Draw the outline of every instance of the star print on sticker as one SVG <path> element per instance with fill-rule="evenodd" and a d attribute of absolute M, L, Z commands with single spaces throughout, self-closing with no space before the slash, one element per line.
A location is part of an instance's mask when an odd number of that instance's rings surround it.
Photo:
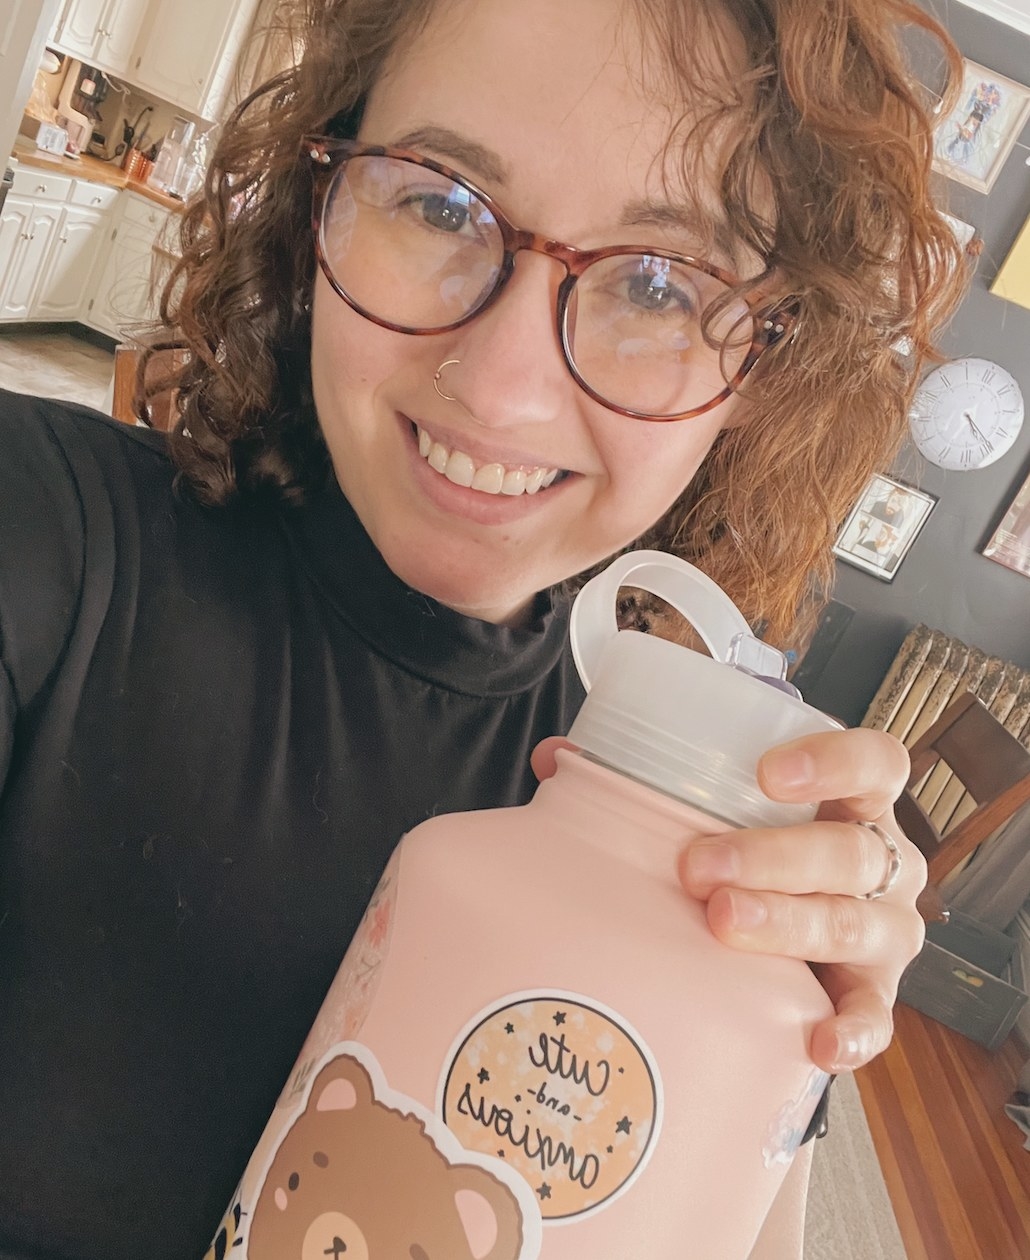
<path fill-rule="evenodd" d="M 541 1200 L 547 1199 L 551 1199 L 551 1187 L 546 1183 L 542 1183 L 537 1192 Z"/>
<path fill-rule="evenodd" d="M 553 1015 L 553 1020 L 556 1026 L 564 1024 L 566 1021 L 566 1016 L 565 1012 L 558 1011 Z"/>
<path fill-rule="evenodd" d="M 621 1133 L 630 1134 L 631 1122 L 628 1117 L 624 1116 L 616 1125 L 616 1131 Z"/>
<path fill-rule="evenodd" d="M 509 1022 L 505 1026 L 505 1032 L 510 1035 L 514 1033 L 515 1029 L 513 1024 Z"/>
<path fill-rule="evenodd" d="M 485 1083 L 490 1080 L 490 1073 L 484 1068 L 479 1071 L 477 1078 L 480 1084 Z"/>

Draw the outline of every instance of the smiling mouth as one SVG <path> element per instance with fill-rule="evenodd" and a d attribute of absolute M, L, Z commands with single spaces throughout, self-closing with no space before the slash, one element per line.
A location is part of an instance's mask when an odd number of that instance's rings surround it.
<path fill-rule="evenodd" d="M 516 497 L 524 494 L 533 495 L 567 477 L 569 472 L 553 467 L 512 467 L 499 463 L 478 464 L 467 454 L 455 448 L 451 449 L 434 439 L 419 426 L 415 425 L 420 455 L 435 471 L 457 486 L 468 487 L 486 494 Z"/>

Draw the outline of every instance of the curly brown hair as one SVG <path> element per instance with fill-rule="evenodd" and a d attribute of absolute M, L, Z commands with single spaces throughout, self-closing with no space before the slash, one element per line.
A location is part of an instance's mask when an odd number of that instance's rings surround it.
<path fill-rule="evenodd" d="M 960 247 L 931 198 L 932 99 L 909 70 L 899 33 L 917 27 L 936 41 L 956 81 L 961 58 L 941 27 L 907 0 L 722 0 L 719 6 L 681 0 L 634 0 L 669 93 L 680 93 L 685 106 L 667 153 L 686 166 L 704 149 L 707 171 L 714 168 L 729 228 L 797 303 L 801 316 L 792 342 L 774 347 L 747 383 L 748 422 L 723 431 L 699 472 L 639 544 L 677 553 L 707 571 L 772 641 L 786 642 L 831 583 L 833 537 L 871 472 L 887 467 L 904 437 L 907 408 L 922 366 L 935 355 L 934 338 L 961 298 L 966 280 Z M 223 130 L 201 195 L 182 216 L 182 258 L 162 297 L 161 321 L 189 351 L 175 378 L 181 418 L 169 440 L 173 458 L 196 497 L 221 504 L 237 493 L 269 494 L 292 503 L 332 475 L 309 392 L 310 293 L 316 263 L 310 232 L 310 177 L 298 157 L 299 138 L 310 133 L 355 134 L 366 95 L 391 52 L 423 24 L 433 0 L 298 0 L 289 28 L 300 50 L 294 65 L 249 95 Z M 697 69 L 699 38 L 725 32 L 728 25 L 734 45 L 722 67 Z M 699 90 L 710 108 L 696 109 Z M 715 157 L 710 140 L 723 137 Z"/>

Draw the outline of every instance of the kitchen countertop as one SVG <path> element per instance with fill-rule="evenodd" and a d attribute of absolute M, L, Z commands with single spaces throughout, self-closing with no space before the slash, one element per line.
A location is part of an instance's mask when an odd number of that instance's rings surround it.
<path fill-rule="evenodd" d="M 19 138 L 15 143 L 12 156 L 17 162 L 25 166 L 52 171 L 117 188 L 126 188 L 172 211 L 181 212 L 184 204 L 180 199 L 171 197 L 135 180 L 130 180 L 120 166 L 84 154 L 78 158 L 58 157 L 39 150 L 30 142 Z"/>

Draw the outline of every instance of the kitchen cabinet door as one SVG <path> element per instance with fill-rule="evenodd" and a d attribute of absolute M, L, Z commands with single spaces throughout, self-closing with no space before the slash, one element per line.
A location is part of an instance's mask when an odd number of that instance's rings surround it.
<path fill-rule="evenodd" d="M 81 317 L 84 322 L 118 340 L 123 340 L 126 331 L 133 331 L 136 326 L 156 318 L 157 298 L 152 278 L 154 261 L 152 234 L 123 225 L 117 231 L 94 288 L 94 294 Z"/>
<path fill-rule="evenodd" d="M 234 64 L 256 5 L 255 0 L 180 0 L 178 4 L 160 3 L 152 7 L 142 32 L 130 76 L 138 84 L 152 93 L 195 114 L 204 116 L 210 88 L 220 78 L 226 63 Z"/>
<path fill-rule="evenodd" d="M 25 210 L 24 223 L 16 249 L 0 292 L 0 321 L 23 320 L 28 319 L 50 246 L 55 237 L 62 210 L 59 205 L 23 201 L 9 196 L 4 207 L 5 219 L 12 204 Z"/>
<path fill-rule="evenodd" d="M 71 0 L 57 29 L 55 44 L 57 48 L 93 65 L 116 74 L 128 74 L 137 40 L 150 0 Z"/>
<path fill-rule="evenodd" d="M 31 310 L 31 318 L 35 320 L 76 320 L 85 299 L 103 235 L 107 216 L 103 212 L 72 206 L 63 212 Z"/>
<path fill-rule="evenodd" d="M 16 271 L 20 268 L 25 246 L 29 239 L 29 221 L 32 211 L 32 203 L 14 196 L 8 196 L 0 213 L 0 307 Z"/>
<path fill-rule="evenodd" d="M 117 74 L 129 74 L 138 38 L 151 0 L 113 0 L 103 18 L 100 42 L 97 53 L 103 67 Z"/>
<path fill-rule="evenodd" d="M 56 46 L 62 51 L 90 62 L 96 50 L 105 9 L 110 0 L 69 0 L 57 28 L 55 39 Z"/>

